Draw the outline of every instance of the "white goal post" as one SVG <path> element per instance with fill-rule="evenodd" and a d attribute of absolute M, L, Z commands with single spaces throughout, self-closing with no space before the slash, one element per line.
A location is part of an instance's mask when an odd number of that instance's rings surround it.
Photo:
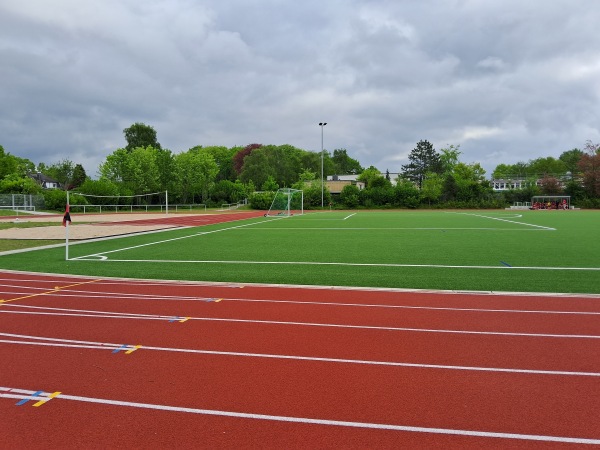
<path fill-rule="evenodd" d="M 291 216 L 295 214 L 303 215 L 303 191 L 301 190 L 286 188 L 280 188 L 276 193 L 271 206 L 265 216 L 265 217 L 282 216 Z"/>

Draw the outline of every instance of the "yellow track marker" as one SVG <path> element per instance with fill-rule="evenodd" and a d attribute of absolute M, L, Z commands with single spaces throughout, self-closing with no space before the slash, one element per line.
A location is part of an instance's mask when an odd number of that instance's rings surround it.
<path fill-rule="evenodd" d="M 137 345 L 135 346 L 131 349 L 125 352 L 125 354 L 130 354 L 136 350 L 142 347 L 142 345 Z"/>
<path fill-rule="evenodd" d="M 40 296 L 47 295 L 58 292 L 61 290 L 81 285 L 94 283 L 103 280 L 101 279 L 95 279 L 93 280 L 87 281 L 73 284 L 65 286 L 57 286 L 53 289 L 45 292 L 33 294 L 12 299 L 6 300 L 0 300 L 0 304 L 5 303 L 12 302 L 29 298 Z"/>
<path fill-rule="evenodd" d="M 56 397 L 62 393 L 59 391 L 58 391 L 51 394 L 46 398 L 39 401 L 32 405 L 34 407 L 38 407 L 44 404 L 51 399 Z"/>

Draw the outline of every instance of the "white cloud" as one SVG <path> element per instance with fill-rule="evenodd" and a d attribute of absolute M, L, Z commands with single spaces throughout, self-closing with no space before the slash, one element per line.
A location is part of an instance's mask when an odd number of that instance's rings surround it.
<path fill-rule="evenodd" d="M 600 141 L 597 105 L 600 94 L 600 66 L 596 56 L 600 43 L 594 20 L 600 13 L 600 6 L 583 0 L 481 2 L 470 0 L 427 0 L 420 2 L 359 1 L 285 2 L 274 0 L 195 0 L 125 0 L 55 0 L 0 3 L 1 104 L 10 106 L 0 116 L 0 143 L 9 153 L 50 164 L 66 157 L 84 165 L 91 176 L 108 153 L 125 144 L 121 130 L 137 121 L 153 125 L 163 146 L 178 153 L 196 145 L 290 144 L 309 150 L 320 150 L 320 121 L 326 121 L 325 148 L 345 148 L 365 166 L 372 165 L 397 172 L 419 140 L 427 139 L 438 149 L 450 144 L 460 145 L 465 162 L 481 162 L 490 173 L 497 164 L 557 155 L 592 140 Z"/>

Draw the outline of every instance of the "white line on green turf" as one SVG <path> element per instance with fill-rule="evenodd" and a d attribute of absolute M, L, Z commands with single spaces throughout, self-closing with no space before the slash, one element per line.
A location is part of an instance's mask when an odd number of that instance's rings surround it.
<path fill-rule="evenodd" d="M 231 264 L 250 265 L 254 264 L 259 265 L 307 265 L 340 266 L 373 267 L 389 267 L 394 268 L 398 267 L 431 268 L 479 269 L 523 270 L 539 270 L 600 271 L 600 267 L 551 267 L 529 266 L 509 266 L 501 265 L 497 266 L 465 265 L 414 264 L 373 263 L 350 263 L 328 262 L 300 261 L 245 261 L 223 260 L 142 260 L 120 259 L 110 259 L 106 258 L 101 262 L 123 262 L 171 263 L 204 264 Z M 73 260 L 92 261 L 99 261 L 96 259 L 85 259 L 94 257 L 94 255 L 90 255 L 76 258 Z"/>
<path fill-rule="evenodd" d="M 521 222 L 514 221 L 501 218 L 487 216 L 479 214 L 469 213 L 452 213 L 455 214 L 460 214 L 484 218 L 511 223 L 528 226 L 552 231 L 556 231 L 556 229 L 555 228 L 547 227 L 539 225 L 532 224 Z"/>
<path fill-rule="evenodd" d="M 256 225 L 258 224 L 275 220 L 282 220 L 281 216 L 276 218 L 268 219 L 264 221 L 256 222 L 218 229 L 217 230 L 205 231 L 189 235 L 152 242 L 118 249 L 89 255 L 76 258 L 69 258 L 69 260 L 75 260 L 89 258 L 99 258 L 102 260 L 106 259 L 106 254 L 138 248 L 169 242 L 215 233 Z"/>

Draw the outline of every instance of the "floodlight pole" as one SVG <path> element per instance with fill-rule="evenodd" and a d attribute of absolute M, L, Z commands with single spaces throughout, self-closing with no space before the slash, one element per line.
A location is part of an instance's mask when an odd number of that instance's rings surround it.
<path fill-rule="evenodd" d="M 321 128 L 321 185 L 322 183 L 321 190 L 321 203 L 322 209 L 324 206 L 324 157 L 323 136 L 323 129 L 326 124 L 328 123 L 322 122 L 318 124 Z"/>

